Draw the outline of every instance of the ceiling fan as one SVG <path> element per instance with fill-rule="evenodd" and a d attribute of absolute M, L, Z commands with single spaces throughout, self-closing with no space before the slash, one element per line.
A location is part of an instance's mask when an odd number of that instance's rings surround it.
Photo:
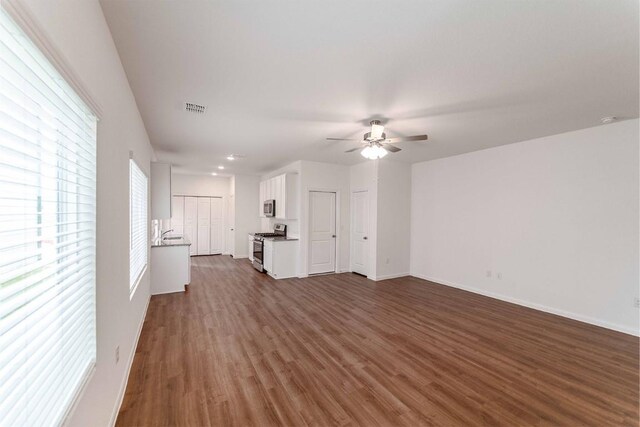
<path fill-rule="evenodd" d="M 379 120 L 373 120 L 370 122 L 371 130 L 364 134 L 363 140 L 355 139 L 333 138 L 327 138 L 327 140 L 346 141 L 359 141 L 366 146 L 357 147 L 344 152 L 348 153 L 362 149 L 361 155 L 368 159 L 378 159 L 384 157 L 390 152 L 394 153 L 402 150 L 392 144 L 402 142 L 420 141 L 429 139 L 427 135 L 419 135 L 403 137 L 391 138 L 387 139 L 384 132 L 384 128 Z"/>

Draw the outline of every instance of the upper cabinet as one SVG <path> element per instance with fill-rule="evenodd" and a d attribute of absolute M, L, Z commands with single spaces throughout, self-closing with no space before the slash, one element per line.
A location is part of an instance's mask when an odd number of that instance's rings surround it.
<path fill-rule="evenodd" d="M 259 212 L 261 217 L 264 217 L 263 208 L 264 201 L 273 199 L 275 202 L 275 219 L 298 219 L 298 174 L 292 173 L 286 173 L 271 178 L 260 183 L 260 195 Z"/>
<path fill-rule="evenodd" d="M 150 175 L 151 199 L 151 219 L 155 219 L 162 220 L 171 218 L 171 164 L 165 163 L 152 162 L 151 165 Z"/>

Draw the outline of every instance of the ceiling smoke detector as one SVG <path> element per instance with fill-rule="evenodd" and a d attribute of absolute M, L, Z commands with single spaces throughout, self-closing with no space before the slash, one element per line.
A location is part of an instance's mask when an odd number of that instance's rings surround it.
<path fill-rule="evenodd" d="M 187 102 L 186 104 L 185 102 L 185 109 L 187 112 L 198 113 L 196 114 L 201 114 L 205 113 L 207 107 L 203 105 L 192 103 Z"/>

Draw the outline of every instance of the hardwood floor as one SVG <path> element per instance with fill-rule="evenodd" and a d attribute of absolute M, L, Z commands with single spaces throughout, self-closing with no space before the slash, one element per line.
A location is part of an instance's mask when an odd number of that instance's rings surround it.
<path fill-rule="evenodd" d="M 117 426 L 247 426 L 360 425 L 364 426 L 471 425 L 511 426 L 532 425 L 638 426 L 638 338 L 414 278 L 401 278 L 376 283 L 354 274 L 345 274 L 276 281 L 253 270 L 247 260 L 236 260 L 223 256 L 193 258 L 192 284 L 188 293 L 152 296 Z"/>

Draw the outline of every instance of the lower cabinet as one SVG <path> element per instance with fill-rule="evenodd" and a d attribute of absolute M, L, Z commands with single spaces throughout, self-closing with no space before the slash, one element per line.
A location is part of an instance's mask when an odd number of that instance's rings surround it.
<path fill-rule="evenodd" d="M 267 271 L 269 275 L 273 276 L 272 272 L 273 268 L 273 259 L 274 245 L 272 240 L 265 240 L 263 248 L 263 269 Z"/>
<path fill-rule="evenodd" d="M 276 279 L 281 279 L 295 277 L 297 276 L 297 262 L 299 250 L 299 241 L 295 240 L 273 240 L 265 239 L 264 244 L 264 258 L 263 267 L 269 275 Z"/>
<path fill-rule="evenodd" d="M 186 291 L 184 286 L 189 284 L 191 279 L 190 273 L 191 269 L 190 246 L 186 245 L 164 245 L 151 248 L 151 295 Z"/>

